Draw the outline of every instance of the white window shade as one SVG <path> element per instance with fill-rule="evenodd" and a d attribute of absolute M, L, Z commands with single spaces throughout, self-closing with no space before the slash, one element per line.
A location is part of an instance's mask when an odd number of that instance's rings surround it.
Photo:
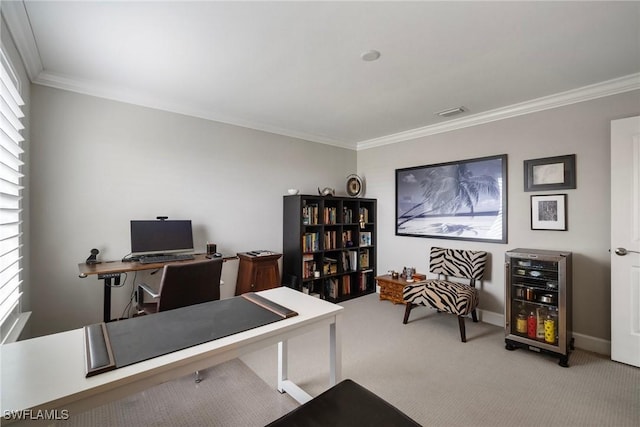
<path fill-rule="evenodd" d="M 24 116 L 20 108 L 24 103 L 19 93 L 18 80 L 12 70 L 4 52 L 0 50 L 0 231 L 0 328 L 4 331 L 10 329 L 11 325 L 4 324 L 15 320 L 15 314 L 20 312 L 21 281 L 21 201 L 22 191 L 21 180 L 23 176 L 21 170 L 23 163 L 20 158 L 23 153 L 21 145 L 24 140 L 20 132 L 24 129 L 21 120 Z"/>

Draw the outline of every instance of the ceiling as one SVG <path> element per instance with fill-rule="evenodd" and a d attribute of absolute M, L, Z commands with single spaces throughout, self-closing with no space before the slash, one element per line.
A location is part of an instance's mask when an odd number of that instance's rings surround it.
<path fill-rule="evenodd" d="M 55 87 L 353 149 L 366 148 L 640 88 L 640 2 L 343 2 L 99 1 L 3 1 L 2 12 L 33 82 Z M 464 105 L 464 113 L 444 119 L 435 112 Z M 377 61 L 363 62 L 360 54 L 373 48 L 382 54 Z"/>

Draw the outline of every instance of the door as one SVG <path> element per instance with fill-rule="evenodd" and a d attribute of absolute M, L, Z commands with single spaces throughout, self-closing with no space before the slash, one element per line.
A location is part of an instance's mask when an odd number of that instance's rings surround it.
<path fill-rule="evenodd" d="M 611 121 L 611 329 L 611 356 L 613 360 L 640 367 L 640 116 Z"/>

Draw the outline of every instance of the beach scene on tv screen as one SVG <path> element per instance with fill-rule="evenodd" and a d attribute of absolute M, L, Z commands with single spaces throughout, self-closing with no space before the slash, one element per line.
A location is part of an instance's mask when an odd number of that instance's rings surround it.
<path fill-rule="evenodd" d="M 398 170 L 396 178 L 397 193 L 396 220 L 397 234 L 433 237 L 493 240 L 499 241 L 503 240 L 503 176 L 503 157 L 472 161 L 454 162 L 441 165 L 425 166 Z"/>

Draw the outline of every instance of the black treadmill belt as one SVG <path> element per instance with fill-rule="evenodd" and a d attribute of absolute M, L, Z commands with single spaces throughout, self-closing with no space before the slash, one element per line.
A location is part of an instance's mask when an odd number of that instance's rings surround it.
<path fill-rule="evenodd" d="M 109 370 L 122 367 L 248 330 L 284 319 L 284 316 L 242 297 L 235 297 L 229 299 L 214 301 L 182 308 L 105 324 L 107 347 L 111 348 L 115 362 L 109 369 L 94 362 L 102 359 L 103 345 L 90 347 L 91 340 L 84 340 L 87 347 L 87 377 Z M 84 327 L 89 331 L 101 324 Z M 91 332 L 85 332 L 91 337 Z"/>

